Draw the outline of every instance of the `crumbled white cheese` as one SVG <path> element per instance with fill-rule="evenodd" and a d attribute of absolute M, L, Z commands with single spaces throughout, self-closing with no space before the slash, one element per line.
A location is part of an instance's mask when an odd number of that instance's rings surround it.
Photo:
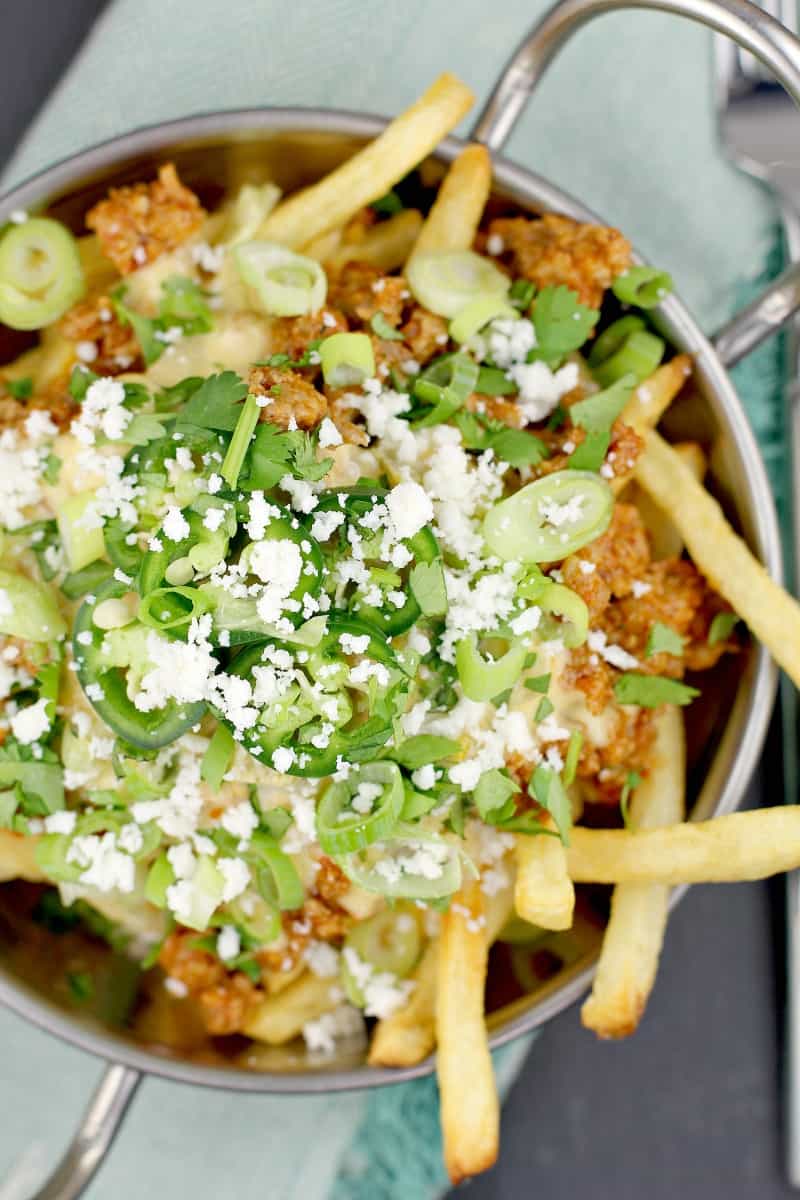
<path fill-rule="evenodd" d="M 537 344 L 533 323 L 525 318 L 503 318 L 492 321 L 489 327 L 487 341 L 489 354 L 498 367 L 505 369 L 515 364 L 524 363 L 530 350 Z"/>
<path fill-rule="evenodd" d="M 123 384 L 109 377 L 101 377 L 90 384 L 84 397 L 79 414 L 71 423 L 70 432 L 84 445 L 91 446 L 96 443 L 98 431 L 109 440 L 121 440 L 133 414 L 124 407 L 125 391 Z"/>
<path fill-rule="evenodd" d="M 342 436 L 334 422 L 327 415 L 322 421 L 319 428 L 319 446 L 323 448 L 334 447 L 341 445 L 343 441 Z"/>
<path fill-rule="evenodd" d="M 47 713 L 47 707 L 50 702 L 44 698 L 20 710 L 11 717 L 11 729 L 14 736 L 18 741 L 24 744 L 30 744 L 37 741 L 47 733 L 50 728 L 51 720 Z"/>
<path fill-rule="evenodd" d="M 602 631 L 590 631 L 587 637 L 587 646 L 589 650 L 600 655 L 609 664 L 621 670 L 631 670 L 639 666 L 638 660 L 632 655 L 619 646 L 607 643 L 607 635 Z"/>
<path fill-rule="evenodd" d="M 568 363 L 554 372 L 544 362 L 512 364 L 507 373 L 519 389 L 518 406 L 527 424 L 543 420 L 551 414 L 558 404 L 561 398 L 576 387 L 579 381 L 579 371 L 576 363 Z"/>
<path fill-rule="evenodd" d="M 234 836 L 246 841 L 250 839 L 258 825 L 258 816 L 249 801 L 242 801 L 237 804 L 227 808 L 222 814 L 220 821 L 223 828 Z"/>
<path fill-rule="evenodd" d="M 391 490 L 386 498 L 386 505 L 392 524 L 392 532 L 397 539 L 406 539 L 414 536 L 421 528 L 432 520 L 434 514 L 432 501 L 423 487 L 411 480 L 397 485 Z"/>
<path fill-rule="evenodd" d="M 390 1016 L 405 1004 L 416 984 L 411 980 L 402 980 L 392 973 L 377 971 L 374 966 L 361 958 L 353 947 L 346 946 L 342 952 L 346 967 L 357 987 L 364 997 L 364 1011 L 366 1016 L 384 1019 Z"/>
<path fill-rule="evenodd" d="M 302 1029 L 303 1037 L 309 1052 L 329 1055 L 334 1053 L 336 1040 L 363 1035 L 364 1023 L 360 1011 L 352 1005 L 342 1004 L 330 1011 L 322 1014 L 319 1018 L 305 1023 Z"/>
<path fill-rule="evenodd" d="M 241 950 L 241 942 L 239 933 L 234 926 L 227 925 L 222 927 L 217 937 L 216 948 L 218 957 L 224 962 L 235 959 L 239 954 Z"/>
<path fill-rule="evenodd" d="M 336 948 L 328 943 L 314 940 L 310 942 L 305 948 L 303 956 L 313 974 L 323 978 L 336 976 L 339 972 L 339 953 Z"/>
<path fill-rule="evenodd" d="M 188 537 L 190 533 L 190 527 L 188 522 L 178 507 L 174 506 L 169 506 L 162 523 L 163 533 L 171 542 L 178 542 Z"/>

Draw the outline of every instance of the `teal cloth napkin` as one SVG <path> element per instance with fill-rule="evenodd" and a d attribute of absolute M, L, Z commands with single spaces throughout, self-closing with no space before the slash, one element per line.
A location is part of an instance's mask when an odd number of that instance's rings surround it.
<path fill-rule="evenodd" d="M 103 17 L 6 170 L 4 182 L 11 185 L 58 158 L 133 126 L 222 107 L 303 104 L 396 114 L 443 68 L 457 72 L 484 98 L 511 50 L 545 6 L 544 0 L 402 0 L 310 0 L 292 5 L 273 0 L 116 0 Z M 766 192 L 728 167 L 717 150 L 711 107 L 712 68 L 709 33 L 669 15 L 636 13 L 603 18 L 566 47 L 510 140 L 509 155 L 565 187 L 632 236 L 642 253 L 674 273 L 683 296 L 709 330 L 719 323 L 775 264 L 775 211 Z M 105 1169 L 86 1193 L 90 1200 L 133 1200 L 147 1194 L 265 1200 L 429 1200 L 443 1191 L 435 1084 L 429 1079 L 377 1091 L 326 1098 L 242 1097 L 147 1081 Z M 99 1070 L 89 1057 L 30 1028 L 13 1015 L 0 1013 L 6 1104 L 0 1131 L 0 1200 L 24 1200 L 67 1139 Z M 771 464 L 777 471 L 783 439 L 781 410 L 775 403 L 780 360 L 774 347 L 743 369 L 745 399 Z M 530 1044 L 524 1040 L 495 1056 L 502 1091 L 508 1089 Z"/>

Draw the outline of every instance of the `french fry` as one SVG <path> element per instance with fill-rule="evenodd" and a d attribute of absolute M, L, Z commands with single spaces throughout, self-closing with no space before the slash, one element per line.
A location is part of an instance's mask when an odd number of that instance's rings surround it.
<path fill-rule="evenodd" d="M 656 829 L 636 831 L 574 828 L 566 856 L 570 877 L 576 882 L 617 883 L 660 883 L 669 885 L 706 882 L 733 882 L 765 878 L 800 866 L 800 807 L 786 806 L 725 815 L 705 822 L 689 822 Z"/>
<path fill-rule="evenodd" d="M 280 993 L 266 997 L 250 1012 L 244 1023 L 243 1032 L 256 1040 L 265 1042 L 271 1045 L 280 1045 L 301 1034 L 304 1025 L 336 1007 L 342 1001 L 336 978 L 322 978 L 309 971 Z"/>
<path fill-rule="evenodd" d="M 472 105 L 474 97 L 470 89 L 452 74 L 443 73 L 412 106 L 390 123 L 381 135 L 320 181 L 284 201 L 267 218 L 260 230 L 260 236 L 293 247 L 297 247 L 330 230 L 345 224 L 359 209 L 382 196 L 433 150 L 440 140 L 456 126 Z"/>
<path fill-rule="evenodd" d="M 515 852 L 517 871 L 514 900 L 515 910 L 525 920 L 548 930 L 563 930 L 571 927 L 575 900 L 574 887 L 568 873 L 565 849 L 559 838 L 543 835 L 517 835 Z M 552 818 L 547 815 L 542 822 L 555 829 Z"/>
<path fill-rule="evenodd" d="M 666 363 L 661 365 L 635 389 L 621 415 L 621 420 L 632 427 L 640 434 L 657 426 L 662 416 L 691 374 L 692 364 L 690 356 L 686 354 L 679 354 Z"/>
<path fill-rule="evenodd" d="M 321 263 L 328 263 L 342 244 L 342 230 L 334 229 L 318 236 L 302 247 L 302 253 L 307 257 L 312 258 Z"/>
<path fill-rule="evenodd" d="M 484 991 L 488 952 L 481 884 L 477 880 L 457 894 L 443 918 L 437 958 L 436 999 L 437 1074 L 439 1087 L 445 1165 L 454 1184 L 487 1169 L 496 1161 L 499 1138 L 499 1104 L 484 1017 Z"/>
<path fill-rule="evenodd" d="M 771 579 L 767 572 L 728 523 L 718 503 L 695 477 L 691 469 L 674 449 L 655 432 L 645 434 L 645 450 L 636 465 L 635 479 L 669 515 L 671 521 L 679 531 L 694 562 L 715 589 L 725 598 L 796 684 L 800 687 L 800 604 Z"/>
<path fill-rule="evenodd" d="M 437 944 L 435 940 L 428 943 L 411 977 L 416 984 L 407 1005 L 389 1017 L 378 1022 L 373 1033 L 368 1062 L 373 1065 L 396 1066 L 411 1066 L 423 1060 L 434 1048 L 436 1040 L 435 1028 L 436 976 Z M 491 946 L 511 915 L 513 907 L 513 886 L 510 881 L 507 886 L 484 896 L 484 911 L 487 941 Z"/>
<path fill-rule="evenodd" d="M 484 146 L 475 144 L 466 147 L 453 162 L 439 190 L 435 201 L 426 219 L 411 256 L 436 251 L 466 250 L 472 246 L 491 189 L 492 167 L 490 154 Z"/>
<path fill-rule="evenodd" d="M 423 224 L 421 212 L 413 209 L 406 209 L 372 227 L 359 242 L 340 244 L 334 252 L 322 259 L 328 268 L 336 271 L 350 261 L 366 262 L 384 271 L 391 271 L 403 266 L 412 250 Z"/>
<path fill-rule="evenodd" d="M 668 913 L 669 888 L 658 883 L 618 884 L 613 893 L 610 918 L 604 936 L 591 994 L 581 1009 L 582 1023 L 601 1037 L 612 1038 L 627 1036 L 635 1030 L 642 1016 L 655 979 Z M 679 822 L 683 818 L 685 779 L 685 742 L 682 716 L 675 706 L 667 706 L 658 714 L 654 760 L 649 774 L 635 791 L 630 810 L 630 824 L 636 829 L 647 829 Z"/>
<path fill-rule="evenodd" d="M 2 830 L 0 834 L 0 883 L 18 878 L 34 882 L 40 881 L 45 878 L 35 859 L 36 838 Z"/>
<path fill-rule="evenodd" d="M 634 483 L 631 487 L 630 498 L 638 508 L 650 536 L 653 559 L 660 560 L 680 556 L 683 548 L 683 539 L 669 517 L 641 487 Z M 695 442 L 685 442 L 673 445 L 675 450 L 689 467 L 700 483 L 704 479 L 707 468 L 707 458 L 701 446 Z M 626 500 L 630 497 L 626 492 Z"/>

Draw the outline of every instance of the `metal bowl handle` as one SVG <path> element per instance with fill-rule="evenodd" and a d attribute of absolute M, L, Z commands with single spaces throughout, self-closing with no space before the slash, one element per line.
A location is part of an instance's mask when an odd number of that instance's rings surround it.
<path fill-rule="evenodd" d="M 142 1077 L 139 1071 L 117 1064 L 109 1063 L 84 1113 L 80 1124 L 60 1161 L 45 1182 L 31 1195 L 30 1200 L 78 1200 L 102 1163 L 120 1127 Z"/>
<path fill-rule="evenodd" d="M 470 134 L 493 152 L 500 152 L 547 68 L 570 37 L 595 17 L 622 10 L 635 9 L 667 12 L 689 18 L 733 39 L 742 47 L 755 55 L 771 70 L 795 102 L 800 106 L 800 42 L 773 17 L 747 0 L 627 0 L 561 0 L 545 13 L 512 55 Z M 721 360 L 730 367 L 779 329 L 800 307 L 800 264 L 794 264 L 766 289 L 761 297 L 720 330 L 714 339 Z"/>

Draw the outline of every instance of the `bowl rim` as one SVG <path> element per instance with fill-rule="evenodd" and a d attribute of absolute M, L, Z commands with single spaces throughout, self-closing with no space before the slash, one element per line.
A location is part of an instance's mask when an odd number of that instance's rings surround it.
<path fill-rule="evenodd" d="M 0 195 L 0 224 L 15 210 L 42 204 L 79 178 L 121 165 L 127 158 L 151 152 L 166 152 L 177 143 L 227 138 L 230 142 L 272 133 L 315 133 L 370 138 L 381 132 L 390 118 L 344 110 L 297 106 L 263 107 L 207 112 L 137 128 L 80 150 L 34 173 Z M 182 1083 L 246 1093 L 316 1094 L 395 1084 L 430 1074 L 434 1069 L 433 1055 L 407 1068 L 354 1067 L 280 1073 L 221 1067 L 157 1054 L 110 1031 L 88 1026 L 0 967 L 0 1003 L 39 1028 L 87 1052 L 141 1072 Z M 732 436 L 752 508 L 751 538 L 763 563 L 776 581 L 782 581 L 782 557 L 776 510 L 761 455 L 738 395 L 713 347 L 683 303 L 673 294 L 659 309 L 659 320 L 668 336 L 691 349 L 696 373 L 703 381 L 714 415 Z M 756 645 L 714 760 L 720 756 L 736 710 L 747 736 L 726 750 L 732 766 L 727 776 L 714 781 L 719 793 L 713 813 L 730 812 L 738 805 L 757 763 L 766 734 L 779 673 L 764 647 Z M 602 218 L 575 197 L 533 172 L 502 156 L 493 158 L 493 182 L 526 205 L 565 213 L 583 221 L 602 222 Z M 490 1043 L 493 1050 L 536 1029 L 579 998 L 594 975 L 594 964 L 576 970 L 534 1005 L 491 1032 Z M 431 156 L 449 163 L 469 140 L 452 135 L 441 142 Z M 673 889 L 671 906 L 681 898 L 687 887 Z M 742 700 L 746 682 L 750 691 Z"/>

